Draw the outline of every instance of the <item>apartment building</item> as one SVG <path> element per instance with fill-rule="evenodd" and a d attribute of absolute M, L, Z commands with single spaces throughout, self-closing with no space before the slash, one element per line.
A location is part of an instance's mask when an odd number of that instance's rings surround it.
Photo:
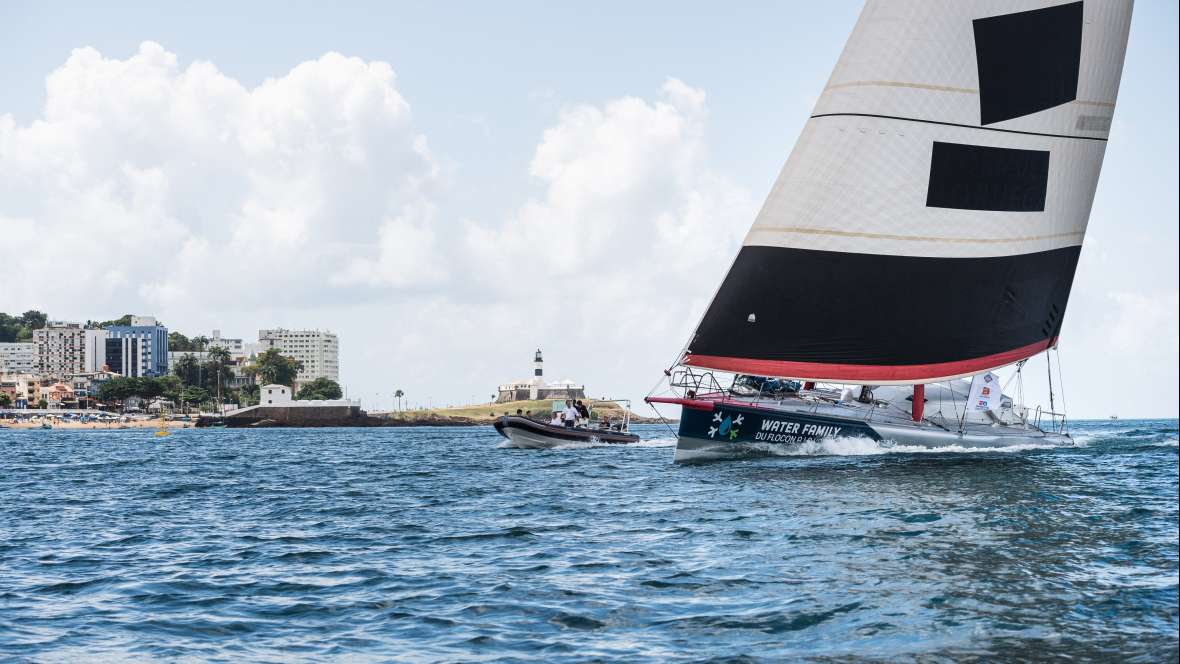
<path fill-rule="evenodd" d="M 48 377 L 58 377 L 85 372 L 85 330 L 80 323 L 57 321 L 48 321 L 46 327 L 33 331 L 35 351 L 33 373 Z"/>
<path fill-rule="evenodd" d="M 303 368 L 297 376 L 296 383 L 303 384 L 324 376 L 339 383 L 339 345 L 337 335 L 328 331 L 314 330 L 291 330 L 278 328 L 258 330 L 258 343 L 262 351 L 272 348 L 278 349 L 283 355 L 294 358 L 303 364 Z"/>
<path fill-rule="evenodd" d="M 0 376 L 12 376 L 30 374 L 34 372 L 36 353 L 36 345 L 32 342 L 0 342 Z"/>

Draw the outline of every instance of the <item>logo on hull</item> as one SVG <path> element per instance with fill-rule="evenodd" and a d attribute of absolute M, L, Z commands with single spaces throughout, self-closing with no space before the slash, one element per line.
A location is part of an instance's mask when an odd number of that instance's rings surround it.
<path fill-rule="evenodd" d="M 708 430 L 708 436 L 712 439 L 719 435 L 723 439 L 735 440 L 738 436 L 740 432 L 740 427 L 744 421 L 744 416 L 740 413 L 735 417 L 728 415 L 724 415 L 719 411 L 713 414 L 712 423 Z"/>

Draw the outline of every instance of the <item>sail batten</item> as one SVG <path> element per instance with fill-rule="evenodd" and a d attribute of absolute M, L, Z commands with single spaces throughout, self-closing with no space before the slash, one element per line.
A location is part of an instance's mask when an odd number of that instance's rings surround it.
<path fill-rule="evenodd" d="M 1121 74 L 1131 12 L 1131 2 L 997 0 L 904 2 L 869 0 L 806 126 L 689 344 L 684 364 L 742 373 L 849 382 L 924 382 L 984 371 L 1023 359 L 1057 342 L 1102 163 Z"/>

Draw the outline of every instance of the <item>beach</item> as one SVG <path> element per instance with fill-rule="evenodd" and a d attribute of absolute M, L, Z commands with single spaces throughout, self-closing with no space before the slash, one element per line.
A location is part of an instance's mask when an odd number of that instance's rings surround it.
<path fill-rule="evenodd" d="M 82 422 L 70 420 L 61 420 L 50 417 L 48 421 L 54 429 L 71 430 L 129 429 L 157 429 L 163 426 L 169 429 L 177 429 L 190 428 L 195 425 L 195 416 L 191 422 L 177 421 L 168 421 L 162 422 L 158 419 L 137 419 L 124 422 Z M 0 426 L 12 429 L 41 429 L 43 424 L 47 421 L 45 417 L 34 421 L 17 421 L 5 419 L 0 420 Z"/>

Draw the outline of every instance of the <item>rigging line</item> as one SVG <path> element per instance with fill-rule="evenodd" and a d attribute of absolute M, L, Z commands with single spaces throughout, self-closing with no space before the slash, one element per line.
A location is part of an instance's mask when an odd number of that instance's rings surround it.
<path fill-rule="evenodd" d="M 967 404 L 965 399 L 964 410 L 961 418 L 957 406 L 957 400 L 953 389 L 953 385 L 951 381 L 947 381 L 946 383 L 948 390 L 949 390 L 956 421 L 959 421 L 959 433 L 962 433 L 966 415 L 966 408 Z"/>
<path fill-rule="evenodd" d="M 673 430 L 668 422 L 660 412 L 656 408 L 654 404 L 650 402 L 646 402 L 656 415 L 660 421 L 668 430 L 672 437 L 678 437 L 677 432 Z"/>
<path fill-rule="evenodd" d="M 1056 354 L 1058 368 L 1059 388 L 1063 404 L 1062 409 L 1062 416 L 1061 433 L 1065 433 L 1065 428 L 1066 414 L 1068 410 L 1064 390 L 1064 379 L 1061 367 L 1060 354 L 1059 349 L 1055 348 L 1054 350 Z"/>
<path fill-rule="evenodd" d="M 1021 420 L 1027 427 L 1027 407 L 1025 404 L 1025 396 L 1023 384 L 1022 368 L 1027 361 L 1027 358 L 1017 364 L 1017 386 L 1019 402 L 1021 410 Z"/>
<path fill-rule="evenodd" d="M 834 113 L 813 114 L 810 118 L 843 117 L 861 117 L 896 120 L 910 122 L 956 127 L 1025 135 L 1082 140 L 1091 140 L 1107 142 L 1108 138 L 1100 137 L 1067 135 L 997 128 L 915 118 L 878 114 L 862 113 L 838 112 Z"/>
<path fill-rule="evenodd" d="M 1051 413 L 1056 413 L 1053 388 L 1051 368 L 1052 366 L 1048 351 L 1046 352 L 1048 383 L 1049 387 L 1050 409 Z"/>
<path fill-rule="evenodd" d="M 667 380 L 670 382 L 671 377 L 669 375 L 665 375 L 660 377 L 650 390 L 648 391 L 647 396 L 652 396 L 660 386 L 660 384 Z"/>

